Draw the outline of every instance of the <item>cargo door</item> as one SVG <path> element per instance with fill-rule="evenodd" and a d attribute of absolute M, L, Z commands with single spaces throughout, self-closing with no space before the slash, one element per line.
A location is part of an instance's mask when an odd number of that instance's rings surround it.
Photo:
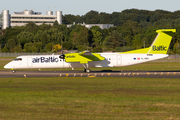
<path fill-rule="evenodd" d="M 121 65 L 121 56 L 119 55 L 117 55 L 117 65 Z"/>

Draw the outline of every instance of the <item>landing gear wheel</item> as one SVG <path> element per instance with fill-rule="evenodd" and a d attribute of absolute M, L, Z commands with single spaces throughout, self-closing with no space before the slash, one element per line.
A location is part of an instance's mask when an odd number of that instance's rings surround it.
<path fill-rule="evenodd" d="M 86 73 L 90 73 L 91 72 L 90 69 L 86 69 Z"/>
<path fill-rule="evenodd" d="M 13 70 L 12 69 L 12 73 L 15 73 L 17 71 Z"/>
<path fill-rule="evenodd" d="M 84 68 L 84 72 L 89 73 L 91 72 L 89 68 L 88 70 L 88 64 L 82 64 Z"/>

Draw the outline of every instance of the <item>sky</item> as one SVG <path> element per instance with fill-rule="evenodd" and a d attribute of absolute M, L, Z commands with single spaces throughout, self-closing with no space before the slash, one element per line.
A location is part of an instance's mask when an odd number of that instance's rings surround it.
<path fill-rule="evenodd" d="M 0 0 L 0 12 L 2 12 L 2 10 L 9 10 L 10 14 L 14 14 L 14 12 L 21 12 L 25 10 L 34 10 L 37 12 L 41 12 L 45 15 L 47 10 L 48 11 L 53 11 L 53 14 L 55 14 L 55 11 L 62 11 L 63 15 L 67 14 L 78 15 L 84 15 L 88 12 L 92 10 L 100 12 L 112 13 L 115 12 L 120 12 L 127 9 L 131 9 L 133 8 L 143 10 L 148 10 L 153 11 L 159 9 L 173 12 L 179 10 L 180 10 L 180 0 Z"/>

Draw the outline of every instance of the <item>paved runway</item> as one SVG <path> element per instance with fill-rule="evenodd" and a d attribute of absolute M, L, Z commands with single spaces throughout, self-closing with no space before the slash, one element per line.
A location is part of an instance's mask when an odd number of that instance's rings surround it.
<path fill-rule="evenodd" d="M 180 78 L 180 71 L 93 71 L 90 73 L 85 73 L 81 71 L 17 71 L 14 73 L 13 73 L 10 71 L 0 71 L 0 78 L 7 78 L 18 77 L 16 78 L 29 77 L 27 78 L 32 77 L 139 77 L 146 78 L 144 77 L 151 78 Z"/>

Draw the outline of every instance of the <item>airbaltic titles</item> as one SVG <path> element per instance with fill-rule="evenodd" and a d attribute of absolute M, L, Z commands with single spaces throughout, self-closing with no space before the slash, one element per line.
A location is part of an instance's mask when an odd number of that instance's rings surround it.
<path fill-rule="evenodd" d="M 157 46 L 153 45 L 152 48 L 153 51 L 166 51 L 166 49 L 167 47 L 163 45 Z"/>
<path fill-rule="evenodd" d="M 58 58 L 56 57 L 57 58 L 53 57 L 46 57 L 48 58 L 44 57 L 39 57 L 41 58 L 35 57 L 37 58 L 33 58 L 32 62 L 35 63 L 48 63 L 52 62 L 50 63 L 56 62 L 57 63 L 58 62 Z"/>

